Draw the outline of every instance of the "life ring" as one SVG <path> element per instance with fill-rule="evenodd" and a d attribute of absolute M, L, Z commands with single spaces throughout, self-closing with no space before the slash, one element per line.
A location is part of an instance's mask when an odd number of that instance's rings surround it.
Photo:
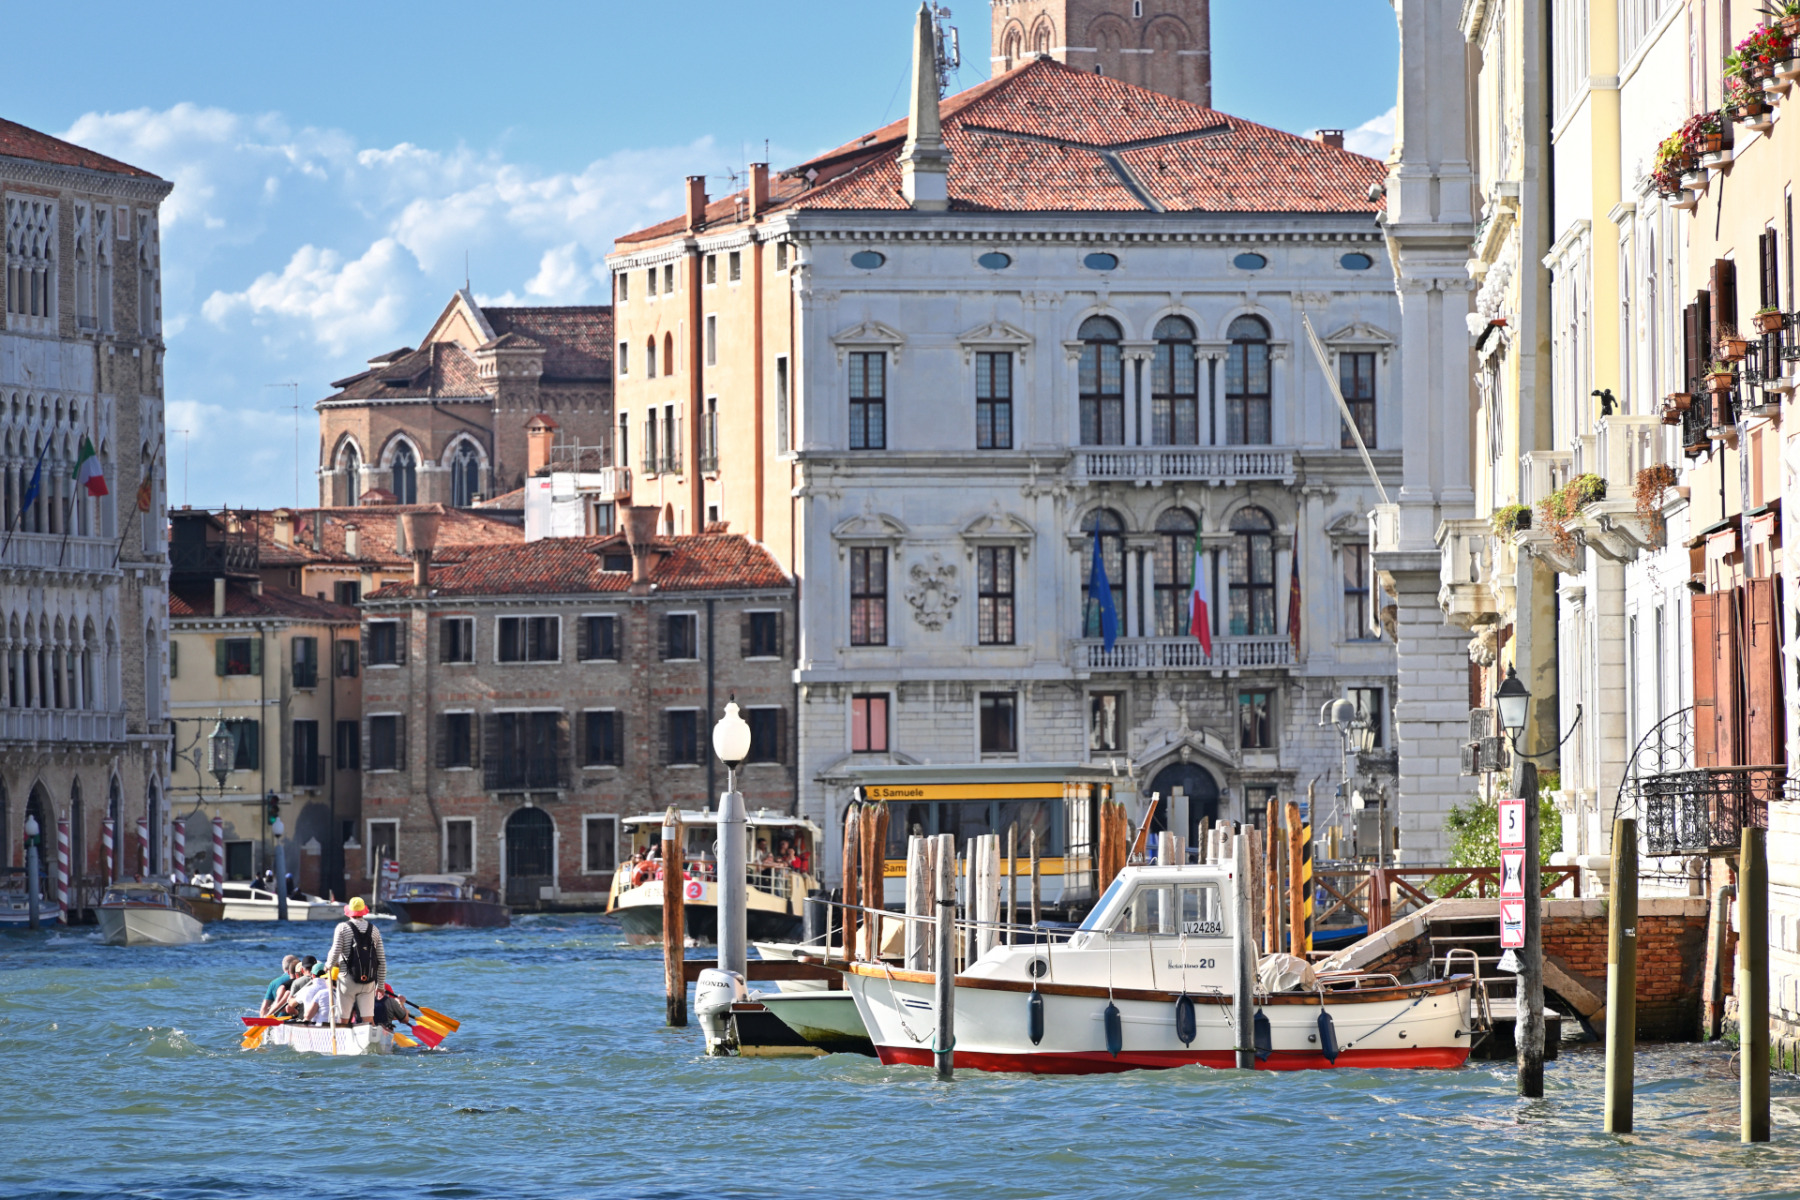
<path fill-rule="evenodd" d="M 687 900 L 699 900 L 703 893 L 703 885 L 701 881 L 697 880 L 690 880 L 686 885 L 685 892 Z"/>

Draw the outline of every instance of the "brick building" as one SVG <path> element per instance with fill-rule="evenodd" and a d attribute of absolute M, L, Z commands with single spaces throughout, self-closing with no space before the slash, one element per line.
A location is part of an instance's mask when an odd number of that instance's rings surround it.
<path fill-rule="evenodd" d="M 539 413 L 552 417 L 567 442 L 605 447 L 611 423 L 612 358 L 611 310 L 604 306 L 505 308 L 479 305 L 467 288 L 457 292 L 417 348 L 403 347 L 371 358 L 366 369 L 332 383 L 334 393 L 315 404 L 321 423 L 319 493 L 322 506 L 354 507 L 372 493 L 376 502 L 444 504 L 462 508 L 520 487 L 527 473 L 527 426 Z"/>
<path fill-rule="evenodd" d="M 621 535 L 551 538 L 520 545 L 449 548 L 430 554 L 425 585 L 393 584 L 364 597 L 362 870 L 389 856 L 408 873 L 453 872 L 501 889 L 513 906 L 603 903 L 617 861 L 620 818 L 675 806 L 708 808 L 725 782 L 711 749 L 711 727 L 733 696 L 752 725 L 755 746 L 739 786 L 756 807 L 791 808 L 794 797 L 793 583 L 764 549 L 718 528 L 694 536 L 654 537 L 655 509 L 639 509 Z"/>
<path fill-rule="evenodd" d="M 1011 70 L 1040 54 L 1084 71 L 1105 75 L 1204 106 L 1211 106 L 1210 0 L 992 0 L 992 67 L 995 74 Z"/>
<path fill-rule="evenodd" d="M 443 503 L 252 511 L 222 514 L 227 521 L 237 521 L 256 537 L 260 576 L 266 586 L 348 605 L 390 583 L 411 581 L 414 561 L 406 541 L 402 518 L 410 514 L 431 514 L 437 516 L 436 546 L 444 550 L 518 543 L 523 540 L 522 518 L 517 511 L 490 509 L 459 509 Z"/>

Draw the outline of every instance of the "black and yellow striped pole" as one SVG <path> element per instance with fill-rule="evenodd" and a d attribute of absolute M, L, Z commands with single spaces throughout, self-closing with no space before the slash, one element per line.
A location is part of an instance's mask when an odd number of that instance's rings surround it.
<path fill-rule="evenodd" d="M 1313 858 L 1314 852 L 1312 828 L 1309 816 L 1300 828 L 1301 848 L 1301 868 L 1299 872 L 1302 892 L 1303 924 L 1303 945 L 1302 956 L 1310 955 L 1313 949 L 1315 890 L 1313 883 Z"/>
<path fill-rule="evenodd" d="M 1285 811 L 1287 837 L 1288 875 L 1289 953 L 1302 957 L 1310 952 L 1312 936 L 1311 862 L 1310 827 L 1303 824 L 1299 803 L 1288 800 Z"/>

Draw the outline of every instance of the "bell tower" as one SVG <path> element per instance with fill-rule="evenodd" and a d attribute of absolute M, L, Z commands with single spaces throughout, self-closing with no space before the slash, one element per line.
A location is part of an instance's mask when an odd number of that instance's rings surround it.
<path fill-rule="evenodd" d="M 992 15 L 992 72 L 997 75 L 1043 54 L 1078 69 L 1100 73 L 1211 108 L 1209 0 L 990 0 Z"/>

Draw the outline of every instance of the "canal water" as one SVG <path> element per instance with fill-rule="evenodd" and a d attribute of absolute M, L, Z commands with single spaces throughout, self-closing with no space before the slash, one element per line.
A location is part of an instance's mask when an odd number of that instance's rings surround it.
<path fill-rule="evenodd" d="M 0 934 L 0 1197 L 450 1197 L 1229 1197 L 1629 1197 L 1800 1196 L 1800 1085 L 1777 1078 L 1774 1144 L 1746 1149 L 1737 1142 L 1734 1059 L 1726 1046 L 1646 1047 L 1639 1059 L 1638 1135 L 1600 1134 L 1602 1058 L 1579 1049 L 1550 1064 L 1544 1101 L 1520 1102 L 1509 1067 L 1485 1064 L 1458 1071 L 1238 1074 L 1197 1068 L 1106 1077 L 1047 1078 L 966 1074 L 945 1085 L 925 1072 L 843 1055 L 811 1060 L 706 1060 L 697 1028 L 665 1029 L 657 952 L 626 946 L 616 926 L 598 917 L 525 917 L 509 930 L 389 935 L 389 967 L 403 992 L 464 1022 L 441 1053 L 333 1060 L 278 1049 L 241 1053 L 240 1023 L 287 952 L 323 954 L 331 926 L 214 924 L 207 944 L 183 948 L 107 948 L 88 930 Z"/>

